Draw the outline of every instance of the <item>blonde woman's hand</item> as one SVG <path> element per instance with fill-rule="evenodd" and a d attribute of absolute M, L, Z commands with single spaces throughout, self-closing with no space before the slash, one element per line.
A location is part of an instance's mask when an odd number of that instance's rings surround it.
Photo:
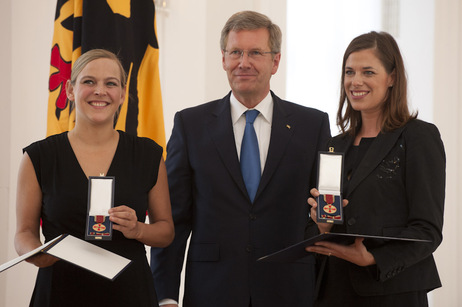
<path fill-rule="evenodd" d="M 113 229 L 122 232 L 125 237 L 129 239 L 136 239 L 140 238 L 141 234 L 141 228 L 140 223 L 137 218 L 136 211 L 128 206 L 122 205 L 120 206 L 114 207 L 109 210 L 109 217 L 113 224 Z"/>
<path fill-rule="evenodd" d="M 39 253 L 37 254 L 32 256 L 26 259 L 25 261 L 35 265 L 36 266 L 40 268 L 43 268 L 51 266 L 55 263 L 60 260 L 60 259 L 48 254 L 44 253 Z"/>

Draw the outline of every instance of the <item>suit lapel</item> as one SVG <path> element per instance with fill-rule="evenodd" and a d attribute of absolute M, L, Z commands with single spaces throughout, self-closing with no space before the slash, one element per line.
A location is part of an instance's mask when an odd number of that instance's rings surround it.
<path fill-rule="evenodd" d="M 356 171 L 349 184 L 348 194 L 351 194 L 358 185 L 363 180 L 378 166 L 388 153 L 394 145 L 404 129 L 404 126 L 392 132 L 386 133 L 380 133 L 371 145 L 369 149 L 360 163 Z"/>
<path fill-rule="evenodd" d="M 231 118 L 230 103 L 230 95 L 228 95 L 220 101 L 212 112 L 212 118 L 207 124 L 210 135 L 219 155 L 231 176 L 243 193 L 247 196 L 247 193 L 240 169 L 240 166 L 236 150 L 234 135 Z M 296 128 L 295 123 L 291 121 L 290 116 L 291 114 L 283 104 L 282 100 L 272 93 L 274 106 L 269 149 L 266 162 L 257 193 L 255 199 L 256 200 L 269 182 L 273 174 L 277 168 Z"/>
<path fill-rule="evenodd" d="M 207 123 L 208 127 L 207 130 L 208 131 L 220 157 L 223 163 L 233 179 L 245 195 L 247 195 L 247 193 L 240 169 L 240 166 L 237 154 L 230 109 L 230 93 L 219 102 L 218 103 L 212 113 L 212 119 Z"/>
<path fill-rule="evenodd" d="M 273 99 L 273 117 L 271 131 L 270 143 L 266 162 L 257 193 L 255 199 L 257 199 L 259 195 L 264 189 L 271 179 L 281 160 L 293 134 L 296 128 L 295 123 L 291 121 L 290 113 L 284 105 L 281 99 L 279 98 L 271 92 Z"/>

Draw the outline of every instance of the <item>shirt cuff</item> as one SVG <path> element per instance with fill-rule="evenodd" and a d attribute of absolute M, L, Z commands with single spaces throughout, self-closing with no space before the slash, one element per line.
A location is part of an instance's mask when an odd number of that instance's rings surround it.
<path fill-rule="evenodd" d="M 159 306 L 161 306 L 169 304 L 174 304 L 178 305 L 178 302 L 172 299 L 170 299 L 166 298 L 168 299 L 163 299 L 159 301 Z"/>

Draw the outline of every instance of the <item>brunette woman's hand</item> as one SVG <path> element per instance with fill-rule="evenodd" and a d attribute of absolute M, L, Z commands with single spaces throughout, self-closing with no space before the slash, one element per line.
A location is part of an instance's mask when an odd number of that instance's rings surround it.
<path fill-rule="evenodd" d="M 315 245 L 306 248 L 306 251 L 325 255 L 330 256 L 334 256 L 355 264 L 359 266 L 367 266 L 372 265 L 376 263 L 374 257 L 367 249 L 363 243 L 364 238 L 356 238 L 354 243 L 350 245 L 344 245 L 326 241 L 322 241 L 315 243 Z"/>
<path fill-rule="evenodd" d="M 317 217 L 317 205 L 316 198 L 320 195 L 319 191 L 315 188 L 314 188 L 310 190 L 310 192 L 313 197 L 308 198 L 307 202 L 310 206 L 310 215 L 312 219 L 317 225 L 320 232 L 321 233 L 329 232 L 333 226 L 333 224 L 329 223 L 322 222 L 318 222 Z M 348 200 L 344 199 L 343 200 L 343 207 L 347 206 L 348 202 Z"/>

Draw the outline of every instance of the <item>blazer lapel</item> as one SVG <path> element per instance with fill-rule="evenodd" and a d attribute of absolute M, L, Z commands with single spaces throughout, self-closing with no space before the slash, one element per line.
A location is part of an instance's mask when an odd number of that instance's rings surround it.
<path fill-rule="evenodd" d="M 293 134 L 296 128 L 295 124 L 290 120 L 290 112 L 285 108 L 281 99 L 271 92 L 273 99 L 273 117 L 271 130 L 270 145 L 269 145 L 267 158 L 257 193 L 255 198 L 256 200 L 261 192 L 269 182 L 278 166 L 280 161 L 281 160 Z"/>
<path fill-rule="evenodd" d="M 388 153 L 394 145 L 404 129 L 404 126 L 392 132 L 386 133 L 380 133 L 371 145 L 369 149 L 360 163 L 356 171 L 349 184 L 348 194 L 351 194 L 358 185 L 363 180 L 378 166 Z"/>
<path fill-rule="evenodd" d="M 341 152 L 345 154 L 352 144 L 353 142 L 353 138 L 346 136 L 343 136 L 339 137 L 331 138 L 328 143 L 327 150 L 331 147 L 333 147 L 334 152 Z"/>
<path fill-rule="evenodd" d="M 245 195 L 247 195 L 247 191 L 241 174 L 239 161 L 237 154 L 230 109 L 230 94 L 229 94 L 218 102 L 217 106 L 212 112 L 212 119 L 207 124 L 207 129 L 221 159 L 226 168 L 235 182 Z"/>

